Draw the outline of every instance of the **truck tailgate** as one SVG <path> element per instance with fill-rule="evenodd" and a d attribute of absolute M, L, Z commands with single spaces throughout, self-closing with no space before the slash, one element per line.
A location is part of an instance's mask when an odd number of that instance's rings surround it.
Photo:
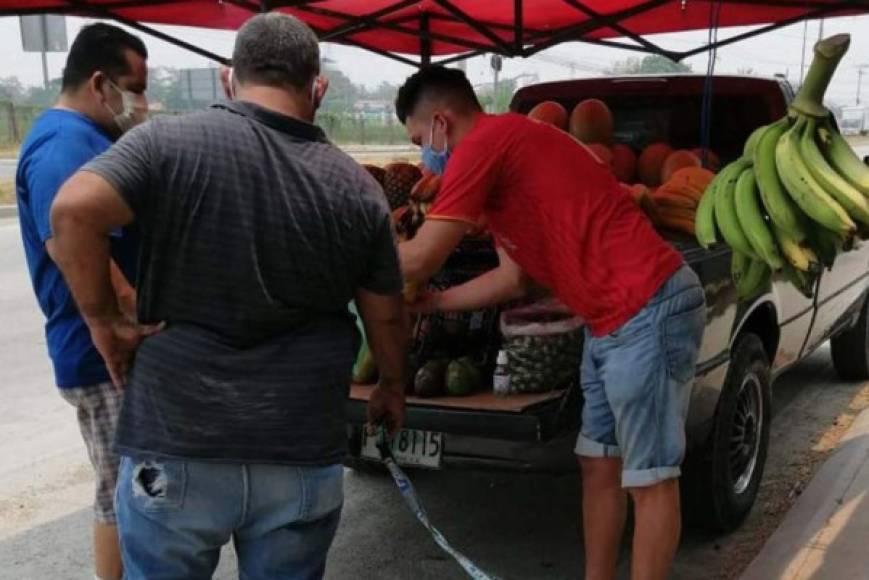
<path fill-rule="evenodd" d="M 545 393 L 516 395 L 505 397 L 495 396 L 491 391 L 465 397 L 442 397 L 426 399 L 408 396 L 405 424 L 406 428 L 444 432 L 450 434 L 522 441 L 538 441 L 545 440 L 552 436 L 562 409 L 571 397 L 567 397 L 568 390 L 556 390 Z M 364 424 L 367 401 L 374 387 L 369 385 L 353 385 L 347 405 L 348 419 L 351 424 L 360 425 Z"/>

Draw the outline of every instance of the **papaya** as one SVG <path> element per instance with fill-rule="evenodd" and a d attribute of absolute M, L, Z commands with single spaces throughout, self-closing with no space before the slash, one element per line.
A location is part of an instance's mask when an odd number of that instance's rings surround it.
<path fill-rule="evenodd" d="M 652 143 L 645 148 L 640 154 L 637 165 L 637 170 L 638 176 L 643 183 L 651 187 L 655 187 L 661 184 L 661 170 L 664 163 L 667 158 L 673 150 L 670 146 L 665 143 Z"/>
<path fill-rule="evenodd" d="M 568 115 L 566 109 L 561 104 L 554 101 L 543 101 L 530 110 L 527 116 L 531 119 L 550 124 L 562 130 L 567 130 L 568 120 Z"/>
<path fill-rule="evenodd" d="M 620 181 L 627 183 L 633 182 L 636 171 L 637 157 L 633 150 L 627 144 L 617 143 L 611 147 L 612 163 L 613 172 Z"/>
<path fill-rule="evenodd" d="M 666 183 L 677 170 L 688 167 L 702 168 L 700 158 L 696 156 L 693 152 L 686 150 L 676 150 L 669 154 L 665 160 L 661 168 L 661 175 L 660 177 L 661 183 Z"/>
<path fill-rule="evenodd" d="M 601 143 L 609 146 L 613 141 L 614 122 L 612 113 L 607 105 L 599 99 L 586 99 L 576 105 L 571 114 L 569 121 L 569 129 L 571 134 L 584 143 Z"/>

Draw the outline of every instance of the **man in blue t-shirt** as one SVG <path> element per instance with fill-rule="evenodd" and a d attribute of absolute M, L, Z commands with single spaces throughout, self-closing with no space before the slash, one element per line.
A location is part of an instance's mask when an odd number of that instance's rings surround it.
<path fill-rule="evenodd" d="M 119 462 L 113 450 L 114 434 L 121 403 L 121 392 L 113 387 L 105 364 L 92 342 L 89 331 L 53 258 L 53 244 L 49 210 L 61 185 L 83 165 L 109 148 L 121 134 L 146 118 L 147 49 L 140 39 L 115 26 L 98 23 L 83 28 L 71 46 L 62 79 L 62 92 L 54 108 L 48 109 L 36 120 L 21 149 L 16 178 L 17 197 L 22 236 L 30 275 L 39 305 L 46 318 L 45 330 L 49 354 L 53 363 L 57 385 L 63 397 L 76 408 L 79 424 L 96 476 L 95 522 L 93 538 L 96 577 L 103 579 L 121 578 L 122 572 L 113 500 Z M 135 278 L 138 248 L 135 232 L 128 227 L 112 233 L 112 282 L 121 310 L 130 317 L 135 317 Z"/>

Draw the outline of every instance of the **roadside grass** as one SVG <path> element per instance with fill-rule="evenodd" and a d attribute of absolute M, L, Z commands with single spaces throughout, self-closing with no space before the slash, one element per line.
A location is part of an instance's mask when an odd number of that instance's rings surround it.
<path fill-rule="evenodd" d="M 0 180 L 0 205 L 13 204 L 17 203 L 15 194 L 14 181 L 10 179 L 6 180 Z"/>

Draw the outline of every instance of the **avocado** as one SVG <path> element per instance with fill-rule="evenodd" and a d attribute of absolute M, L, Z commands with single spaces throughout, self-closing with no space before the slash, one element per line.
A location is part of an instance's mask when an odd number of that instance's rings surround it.
<path fill-rule="evenodd" d="M 447 371 L 448 361 L 444 359 L 436 359 L 428 362 L 420 368 L 415 377 L 414 384 L 414 391 L 416 396 L 425 398 L 443 395 L 444 391 L 445 376 Z"/>
<path fill-rule="evenodd" d="M 462 358 L 452 361 L 447 368 L 446 379 L 446 389 L 449 394 L 455 396 L 463 396 L 468 395 L 479 389 L 482 384 L 482 374 L 474 362 L 468 357 L 462 357 Z"/>

